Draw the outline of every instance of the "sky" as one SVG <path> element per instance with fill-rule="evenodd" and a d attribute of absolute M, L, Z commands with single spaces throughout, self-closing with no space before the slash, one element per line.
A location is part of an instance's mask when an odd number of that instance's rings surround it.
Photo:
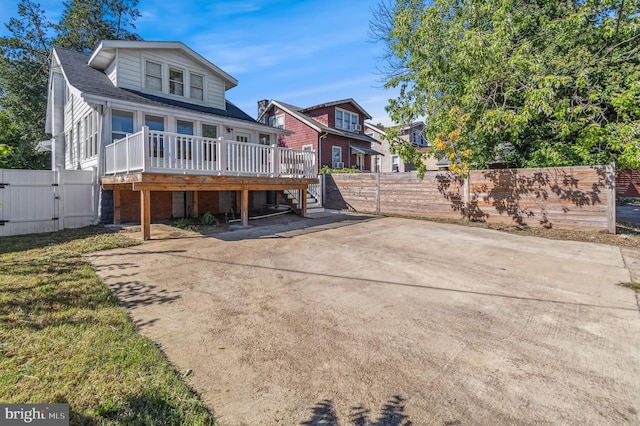
<path fill-rule="evenodd" d="M 352 97 L 372 118 L 373 123 L 392 124 L 384 109 L 389 99 L 397 96 L 397 90 L 385 90 L 380 72 L 383 44 L 371 42 L 368 33 L 370 20 L 379 0 L 243 0 L 140 0 L 138 6 L 142 16 L 136 23 L 135 32 L 145 40 L 156 41 L 181 41 L 238 80 L 238 86 L 227 91 L 227 99 L 255 118 L 257 114 L 257 101 L 261 99 L 277 100 L 303 108 Z M 17 0 L 1 0 L 0 5 L 0 36 L 10 35 L 5 25 L 11 17 L 17 16 Z M 39 0 L 48 20 L 57 23 L 63 10 L 62 0 Z"/>

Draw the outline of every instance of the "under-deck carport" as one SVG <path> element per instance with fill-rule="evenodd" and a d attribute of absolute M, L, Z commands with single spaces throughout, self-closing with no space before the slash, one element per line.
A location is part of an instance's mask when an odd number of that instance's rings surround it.
<path fill-rule="evenodd" d="M 236 191 L 240 196 L 241 224 L 247 227 L 249 220 L 249 191 L 298 191 L 302 194 L 306 193 L 308 185 L 318 183 L 318 178 L 300 177 L 261 177 L 237 176 L 185 175 L 143 173 L 102 177 L 102 187 L 107 190 L 113 190 L 114 208 L 114 223 L 121 223 L 121 191 L 135 191 L 140 192 L 140 219 L 144 241 L 150 239 L 151 212 L 151 191 Z M 306 210 L 306 196 L 301 196 L 299 201 L 300 214 L 304 217 Z M 194 197 L 194 204 L 192 208 L 192 215 L 197 217 L 198 213 L 197 197 Z"/>

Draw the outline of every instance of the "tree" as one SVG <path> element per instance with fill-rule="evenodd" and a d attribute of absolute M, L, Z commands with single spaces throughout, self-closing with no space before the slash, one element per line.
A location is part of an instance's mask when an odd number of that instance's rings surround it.
<path fill-rule="evenodd" d="M 140 39 L 128 29 L 135 28 L 134 22 L 140 15 L 136 7 L 139 0 L 71 0 L 64 3 L 65 8 L 58 26 L 47 20 L 40 5 L 31 0 L 20 0 L 18 7 L 18 16 L 10 19 L 6 26 L 12 35 L 0 38 L 0 146 L 0 167 L 45 169 L 50 167 L 50 154 L 35 152 L 36 143 L 49 138 L 44 132 L 45 126 L 47 85 L 51 49 L 53 44 L 89 54 L 101 39 Z"/>
<path fill-rule="evenodd" d="M 640 167 L 640 0 L 434 0 L 427 3 L 421 0 L 399 0 L 393 4 L 381 2 L 370 26 L 372 36 L 385 44 L 385 83 L 387 87 L 400 87 L 400 95 L 388 103 L 387 110 L 394 122 L 407 123 L 419 117 L 426 117 L 425 135 L 432 144 L 431 155 L 450 160 L 452 170 L 464 174 L 470 167 L 485 168 L 498 158 L 515 166 L 524 167 L 602 164 L 617 160 L 619 167 Z M 402 146 L 399 153 L 405 156 L 412 150 Z"/>
<path fill-rule="evenodd" d="M 18 5 L 18 17 L 10 19 L 7 27 L 11 33 L 10 37 L 0 37 L 0 122 L 0 144 L 6 145 L 3 151 L 3 167 L 44 169 L 50 166 L 48 154 L 39 153 L 34 150 L 36 143 L 47 138 L 44 132 L 44 121 L 46 110 L 46 101 L 49 55 L 51 47 L 51 41 L 48 35 L 50 25 L 39 5 L 29 0 L 22 0 Z"/>
<path fill-rule="evenodd" d="M 135 21 L 141 16 L 137 8 L 138 0 L 70 0 L 63 3 L 65 7 L 60 23 L 56 27 L 58 34 L 57 45 L 86 53 L 91 53 L 101 40 L 140 40 L 139 36 L 128 29 L 135 29 Z"/>

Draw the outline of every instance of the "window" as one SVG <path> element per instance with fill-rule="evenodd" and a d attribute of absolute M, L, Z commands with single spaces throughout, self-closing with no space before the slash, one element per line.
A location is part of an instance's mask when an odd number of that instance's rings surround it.
<path fill-rule="evenodd" d="M 242 135 L 238 134 L 235 139 L 237 140 L 235 141 L 247 143 L 249 142 L 249 136 L 247 135 Z"/>
<path fill-rule="evenodd" d="M 336 109 L 335 122 L 335 127 L 339 129 L 358 131 L 359 123 L 358 125 L 359 118 L 358 114 L 338 109 Z"/>
<path fill-rule="evenodd" d="M 342 148 L 338 146 L 333 146 L 332 149 L 332 168 L 336 169 L 337 168 L 344 168 L 344 164 L 342 161 Z"/>
<path fill-rule="evenodd" d="M 302 145 L 302 150 L 305 151 L 313 151 L 313 146 L 312 144 L 308 144 L 306 145 Z"/>
<path fill-rule="evenodd" d="M 81 134 L 82 124 L 83 123 L 79 122 L 76 125 L 75 139 L 74 141 L 77 152 L 78 150 L 78 156 L 80 153 L 80 149 L 82 138 Z M 85 148 L 84 158 L 87 158 L 87 154 L 86 147 Z"/>
<path fill-rule="evenodd" d="M 145 126 L 147 126 L 152 134 L 151 136 L 152 142 L 153 153 L 153 157 L 164 158 L 164 135 L 155 133 L 156 132 L 164 132 L 164 118 L 157 116 L 145 115 Z"/>
<path fill-rule="evenodd" d="M 91 158 L 97 155 L 98 148 L 98 144 L 97 113 L 92 112 L 84 118 L 84 159 Z M 78 139 L 80 139 L 79 130 L 78 128 Z"/>
<path fill-rule="evenodd" d="M 392 155 L 391 159 L 392 161 L 392 172 L 399 172 L 399 156 L 395 155 Z"/>
<path fill-rule="evenodd" d="M 271 145 L 270 136 L 271 135 L 265 134 L 259 134 L 259 144 L 264 145 Z"/>
<path fill-rule="evenodd" d="M 67 145 L 69 149 L 69 164 L 73 165 L 74 161 L 74 155 L 73 157 L 74 149 L 74 145 L 75 145 L 73 137 L 73 129 L 69 129 L 71 130 L 66 134 L 67 141 L 68 141 Z"/>
<path fill-rule="evenodd" d="M 191 73 L 190 76 L 190 97 L 193 99 L 202 101 L 204 92 L 204 77 L 200 75 L 195 74 Z"/>
<path fill-rule="evenodd" d="M 190 160 L 192 153 L 192 138 L 188 137 L 184 137 L 178 136 L 176 139 L 176 144 L 177 158 Z M 177 120 L 177 133 L 187 135 L 193 135 L 193 122 Z"/>
<path fill-rule="evenodd" d="M 271 126 L 274 127 L 282 129 L 286 128 L 285 127 L 285 117 L 286 116 L 282 115 L 271 116 Z"/>
<path fill-rule="evenodd" d="M 156 62 L 146 61 L 146 66 L 145 85 L 147 89 L 158 91 L 162 91 L 162 66 Z"/>
<path fill-rule="evenodd" d="M 202 124 L 202 136 L 206 138 L 210 138 L 213 139 L 217 138 L 217 126 L 210 125 L 206 124 Z"/>
<path fill-rule="evenodd" d="M 116 140 L 124 138 L 128 134 L 133 134 L 133 113 L 124 111 L 114 110 L 112 112 L 112 142 Z"/>
<path fill-rule="evenodd" d="M 176 95 L 183 96 L 184 94 L 184 72 L 180 70 L 170 69 L 169 74 L 169 93 Z"/>

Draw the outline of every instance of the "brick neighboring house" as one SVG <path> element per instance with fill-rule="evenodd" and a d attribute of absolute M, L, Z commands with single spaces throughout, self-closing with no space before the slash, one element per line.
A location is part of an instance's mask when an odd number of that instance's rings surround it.
<path fill-rule="evenodd" d="M 385 137 L 388 129 L 400 129 L 400 134 L 399 138 L 404 142 L 408 142 L 413 146 L 419 149 L 422 154 L 429 152 L 430 146 L 426 140 L 424 132 L 424 122 L 420 121 L 416 121 L 406 125 L 400 125 L 386 128 L 369 123 L 365 123 L 365 134 L 375 139 L 374 149 L 382 153 L 377 170 L 381 172 L 407 172 L 416 170 L 415 165 L 410 163 L 404 163 L 402 159 L 396 154 L 391 153 L 391 144 Z M 423 158 L 423 162 L 429 171 L 437 170 L 441 167 L 447 167 L 448 161 L 440 162 L 432 157 Z"/>
<path fill-rule="evenodd" d="M 376 141 L 364 133 L 364 121 L 372 117 L 354 100 L 350 98 L 304 108 L 297 107 L 277 100 L 262 100 L 258 102 L 258 121 L 293 133 L 290 135 L 278 134 L 278 144 L 288 148 L 312 151 L 317 153 L 316 162 L 318 171 L 324 166 L 332 168 L 355 168 L 365 171 L 372 171 L 375 164 L 374 158 L 383 155 L 371 147 Z"/>

